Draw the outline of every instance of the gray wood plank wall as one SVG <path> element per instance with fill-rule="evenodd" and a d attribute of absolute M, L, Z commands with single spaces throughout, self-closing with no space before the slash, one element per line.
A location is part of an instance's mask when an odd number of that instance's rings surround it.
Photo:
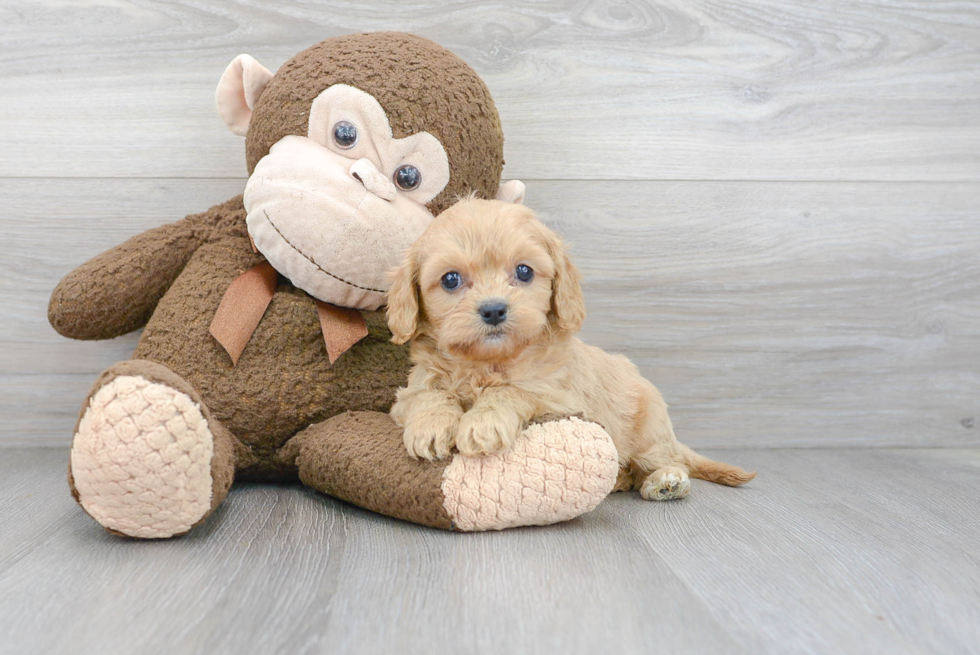
<path fill-rule="evenodd" d="M 680 436 L 694 446 L 970 446 L 980 442 L 980 2 L 537 2 L 397 3 L 393 1 L 281 3 L 98 1 L 65 4 L 7 0 L 0 4 L 0 230 L 0 444 L 67 444 L 79 403 L 99 370 L 129 355 L 138 335 L 100 343 L 71 342 L 58 337 L 45 322 L 46 297 L 58 279 L 83 260 L 143 230 L 239 194 L 245 173 L 242 141 L 225 130 L 213 107 L 213 89 L 226 63 L 246 51 L 274 70 L 294 53 L 326 36 L 396 28 L 433 38 L 474 65 L 494 92 L 507 138 L 505 176 L 528 182 L 528 203 L 567 236 L 587 280 L 587 341 L 631 356 L 669 399 Z"/>

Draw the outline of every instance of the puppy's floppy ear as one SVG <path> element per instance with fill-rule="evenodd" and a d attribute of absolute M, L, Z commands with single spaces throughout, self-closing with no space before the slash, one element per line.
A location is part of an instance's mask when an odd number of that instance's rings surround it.
<path fill-rule="evenodd" d="M 419 251 L 414 244 L 406 253 L 403 263 L 392 274 L 392 284 L 388 291 L 387 306 L 387 318 L 389 327 L 393 335 L 392 341 L 397 344 L 406 343 L 418 334 L 419 318 L 419 303 L 418 280 L 420 264 L 420 256 Z"/>
<path fill-rule="evenodd" d="M 578 270 L 568 257 L 566 246 L 557 236 L 549 230 L 546 240 L 546 246 L 554 262 L 555 272 L 552 282 L 551 312 L 558 327 L 563 330 L 577 331 L 582 327 L 586 314 L 583 293 L 581 287 L 581 277 Z"/>

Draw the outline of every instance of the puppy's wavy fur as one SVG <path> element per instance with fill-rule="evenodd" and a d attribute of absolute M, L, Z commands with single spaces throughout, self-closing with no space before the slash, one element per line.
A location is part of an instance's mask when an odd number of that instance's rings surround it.
<path fill-rule="evenodd" d="M 574 337 L 586 316 L 579 274 L 567 255 L 563 242 L 525 206 L 467 198 L 441 213 L 407 253 L 403 265 L 394 272 L 388 299 L 388 321 L 396 343 L 411 341 L 413 367 L 406 388 L 400 389 L 390 414 L 403 429 L 406 448 L 412 456 L 430 459 L 447 458 L 454 447 L 465 456 L 492 453 L 509 447 L 529 421 L 546 416 L 578 414 L 605 427 L 616 445 L 622 469 L 619 488 L 638 488 L 644 498 L 663 500 L 687 495 L 690 476 L 736 487 L 755 477 L 737 467 L 709 460 L 677 441 L 661 395 L 624 356 L 608 354 Z M 483 320 L 479 309 L 489 303 L 507 305 L 506 319 L 495 326 Z M 442 286 L 444 274 L 457 271 L 463 283 L 450 292 Z M 515 268 L 522 264 L 534 270 L 532 280 L 518 280 Z"/>

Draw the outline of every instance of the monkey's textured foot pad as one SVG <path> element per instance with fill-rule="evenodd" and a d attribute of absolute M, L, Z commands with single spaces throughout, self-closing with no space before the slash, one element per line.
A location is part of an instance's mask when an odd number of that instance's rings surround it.
<path fill-rule="evenodd" d="M 201 407 L 190 396 L 166 384 L 151 381 L 139 375 L 121 375 L 113 378 L 91 395 L 77 428 L 71 451 L 71 478 L 77 498 L 87 513 L 110 531 L 141 538 L 165 538 L 187 532 L 211 511 L 214 439 Z"/>
<path fill-rule="evenodd" d="M 455 529 L 463 531 L 496 530 L 520 526 L 550 524 L 570 519 L 594 509 L 614 488 L 619 471 L 617 452 L 609 435 L 598 425 L 573 417 L 529 426 L 510 450 L 501 454 L 478 457 L 456 456 L 443 472 L 442 488 L 445 509 L 453 519 Z"/>

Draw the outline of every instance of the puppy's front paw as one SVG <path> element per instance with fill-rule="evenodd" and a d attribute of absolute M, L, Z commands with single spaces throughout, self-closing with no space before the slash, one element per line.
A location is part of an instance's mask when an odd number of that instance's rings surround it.
<path fill-rule="evenodd" d="M 423 458 L 431 461 L 449 457 L 454 445 L 462 411 L 460 407 L 446 406 L 417 412 L 405 418 L 403 438 L 408 454 L 415 458 Z"/>
<path fill-rule="evenodd" d="M 461 455 L 474 456 L 491 454 L 508 449 L 521 431 L 521 422 L 519 417 L 516 413 L 497 410 L 471 409 L 462 416 L 456 438 L 456 446 Z"/>
<path fill-rule="evenodd" d="M 642 497 L 647 500 L 670 500 L 684 497 L 690 492 L 690 482 L 688 473 L 680 468 L 672 466 L 667 466 L 658 469 L 648 476 L 641 486 L 640 491 Z"/>

